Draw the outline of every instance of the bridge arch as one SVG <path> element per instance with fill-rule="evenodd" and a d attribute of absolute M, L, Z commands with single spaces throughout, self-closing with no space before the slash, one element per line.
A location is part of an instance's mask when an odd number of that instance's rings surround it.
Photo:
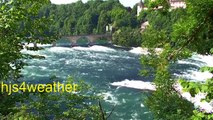
<path fill-rule="evenodd" d="M 65 43 L 61 45 L 67 44 L 64 46 L 74 46 L 83 44 L 86 45 L 84 44 L 88 45 L 92 45 L 98 43 L 102 43 L 108 41 L 108 43 L 111 43 L 112 39 L 112 35 L 110 34 L 94 34 L 96 35 L 92 34 L 94 35 L 78 35 L 66 36 L 62 37 L 62 40 L 66 40 L 61 43 Z M 53 45 L 54 47 L 54 44 Z"/>
<path fill-rule="evenodd" d="M 68 38 L 64 37 L 62 37 L 62 38 L 56 41 L 53 46 L 59 46 L 64 47 L 68 47 L 72 46 L 72 44 Z"/>
<path fill-rule="evenodd" d="M 90 42 L 89 38 L 85 37 L 87 36 L 84 36 L 80 37 L 80 38 L 76 40 L 76 44 L 79 45 L 86 45 L 90 44 Z"/>

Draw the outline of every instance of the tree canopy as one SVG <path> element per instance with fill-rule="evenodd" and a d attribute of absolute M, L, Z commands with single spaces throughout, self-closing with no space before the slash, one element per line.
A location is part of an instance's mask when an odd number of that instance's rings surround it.
<path fill-rule="evenodd" d="M 111 32 L 112 34 L 115 32 L 118 39 L 113 41 L 114 44 L 124 45 L 124 44 L 119 44 L 123 42 L 117 42 L 121 38 L 123 34 L 128 34 L 128 32 L 123 32 L 125 26 L 125 29 L 136 29 L 140 26 L 140 22 L 138 22 L 135 12 L 136 12 L 136 8 L 135 10 L 129 10 L 131 9 L 125 7 L 117 0 L 109 0 L 105 1 L 101 0 L 91 0 L 93 1 L 89 1 L 86 3 L 81 2 L 83 1 L 79 1 L 75 3 L 63 5 L 57 5 L 51 4 L 43 6 L 39 13 L 39 14 L 42 18 L 43 16 L 52 18 L 54 23 L 50 25 L 51 30 L 49 31 L 58 33 L 63 36 L 70 35 L 93 34 L 103 34 Z M 140 46 L 140 44 L 135 42 L 135 44 L 133 39 L 127 39 L 129 40 L 124 40 L 125 46 Z M 112 31 L 108 31 L 106 30 L 106 26 L 110 27 L 111 26 L 112 27 Z M 141 37 L 136 38 L 140 40 Z M 137 34 L 134 36 L 138 36 Z"/>
<path fill-rule="evenodd" d="M 81 2 L 83 1 L 79 1 L 75 3 L 63 5 L 54 5 L 54 4 L 43 6 L 41 10 L 40 11 L 40 16 L 44 16 L 49 17 L 54 15 L 53 21 L 55 22 L 50 26 L 55 27 L 55 30 L 59 32 L 63 35 L 87 34 L 96 33 L 105 33 L 106 24 L 107 25 L 111 24 L 114 28 L 118 29 L 121 27 L 125 26 L 132 27 L 136 27 L 137 25 L 136 17 L 130 13 L 132 12 L 128 11 L 119 1 L 115 0 L 101 1 L 103 0 L 96 0 L 92 1 L 89 1 L 86 3 Z"/>
<path fill-rule="evenodd" d="M 22 77 L 21 74 L 21 70 L 26 64 L 22 61 L 25 59 L 30 59 L 35 58 L 30 55 L 24 54 L 20 51 L 24 48 L 23 43 L 50 43 L 58 38 L 57 33 L 53 33 L 54 29 L 53 28 L 51 32 L 49 29 L 48 23 L 52 22 L 50 18 L 46 18 L 52 11 L 45 11 L 45 16 L 40 16 L 39 11 L 42 6 L 50 4 L 50 0 L 36 0 L 38 1 L 30 0 L 13 0 L 9 1 L 0 1 L 0 83 L 1 87 L 0 100 L 0 119 L 33 119 L 31 120 L 40 119 L 51 119 L 49 118 L 57 119 L 87 119 L 85 118 L 97 119 L 101 118 L 100 109 L 96 103 L 99 97 L 91 95 L 87 95 L 86 93 L 90 87 L 83 82 L 79 81 L 78 94 L 62 93 L 56 93 L 40 92 L 36 91 L 32 93 L 32 92 L 26 90 L 26 86 L 19 86 L 19 91 L 10 95 L 5 91 L 1 91 L 5 88 L 2 88 L 3 84 L 12 83 L 17 85 L 21 83 L 18 78 Z M 66 83 L 74 83 L 74 80 L 69 76 Z M 87 101 L 94 101 L 94 104 L 91 104 Z M 53 77 L 54 80 L 57 81 L 57 77 Z M 61 26 L 62 22 L 58 25 Z"/>
<path fill-rule="evenodd" d="M 141 61 L 143 65 L 147 66 L 147 70 L 151 73 L 155 73 L 154 83 L 157 85 L 157 90 L 148 98 L 147 103 L 148 106 L 153 113 L 156 119 L 164 119 L 168 120 L 175 119 L 181 120 L 194 119 L 198 120 L 205 119 L 212 119 L 213 117 L 212 113 L 207 113 L 198 109 L 194 108 L 193 104 L 182 98 L 180 94 L 174 89 L 173 85 L 176 83 L 177 79 L 173 77 L 170 72 L 171 64 L 181 59 L 187 58 L 191 56 L 193 52 L 200 54 L 210 54 L 212 50 L 213 46 L 212 37 L 213 13 L 212 15 L 213 6 L 212 8 L 213 1 L 205 0 L 185 0 L 186 4 L 186 9 L 180 8 L 174 10 L 169 7 L 170 6 L 167 0 L 157 0 L 149 3 L 148 15 L 146 16 L 149 21 L 150 25 L 144 32 L 142 35 L 143 39 L 142 47 L 148 47 L 151 54 L 142 57 Z M 204 83 L 198 83 L 182 82 L 183 87 L 187 89 L 193 95 L 200 92 L 206 92 L 207 94 L 205 101 L 212 101 L 212 87 L 210 87 L 212 84 L 212 77 Z M 158 55 L 153 49 L 159 47 L 163 48 L 163 51 Z M 207 67 L 204 69 L 212 72 L 211 67 Z M 156 10 L 157 6 L 162 6 L 162 8 Z"/>

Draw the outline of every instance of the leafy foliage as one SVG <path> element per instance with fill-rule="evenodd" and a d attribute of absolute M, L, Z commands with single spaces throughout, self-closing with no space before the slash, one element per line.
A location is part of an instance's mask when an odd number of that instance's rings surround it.
<path fill-rule="evenodd" d="M 23 101 L 21 102 L 16 101 L 17 106 L 13 106 L 12 109 L 18 112 L 14 112 L 10 111 L 10 114 L 6 115 L 2 115 L 1 117 L 5 119 L 19 119 L 23 118 L 34 119 L 48 119 L 52 118 L 57 119 L 87 119 L 85 118 L 92 119 L 97 119 L 97 120 L 101 118 L 100 110 L 96 102 L 101 98 L 94 95 L 87 94 L 90 89 L 91 92 L 92 88 L 91 87 L 82 81 L 79 82 L 74 83 L 79 85 L 78 86 L 76 91 L 77 93 L 72 92 L 74 93 L 62 92 L 57 93 L 51 92 L 53 93 L 45 92 L 35 92 L 29 93 L 31 92 L 16 93 L 15 95 L 19 96 L 24 95 L 28 96 L 27 99 L 23 99 Z M 74 84 L 72 77 L 68 77 L 68 78 L 65 84 Z M 52 79 L 55 81 L 58 81 L 56 76 Z M 27 114 L 27 116 L 24 115 Z"/>
<path fill-rule="evenodd" d="M 111 24 L 112 26 L 113 24 L 114 29 L 118 29 L 125 26 L 128 27 L 136 27 L 137 25 L 136 17 L 129 11 L 117 0 L 111 0 L 105 1 L 99 0 L 95 0 L 93 1 L 89 1 L 86 3 L 81 2 L 83 1 L 79 1 L 75 3 L 64 5 L 49 5 L 43 6 L 41 10 L 40 11 L 40 16 L 43 16 L 50 17 L 54 15 L 54 19 L 53 17 L 54 23 L 50 27 L 54 30 L 58 32 L 62 35 L 67 35 L 86 34 L 90 34 L 105 33 L 106 31 L 106 26 Z"/>
<path fill-rule="evenodd" d="M 173 120 L 179 119 L 183 120 L 192 119 L 198 120 L 205 119 L 212 119 L 212 113 L 205 113 L 201 111 L 195 110 L 192 104 L 183 99 L 179 94 L 173 87 L 175 80 L 171 75 L 169 69 L 171 64 L 181 59 L 190 57 L 192 52 L 196 52 L 202 54 L 210 53 L 212 46 L 212 20 L 213 22 L 212 13 L 212 7 L 213 1 L 205 0 L 185 0 L 187 7 L 186 9 L 179 8 L 174 10 L 170 9 L 169 5 L 167 0 L 158 0 L 149 3 L 148 13 L 146 17 L 150 24 L 148 28 L 144 31 L 143 36 L 143 40 L 142 47 L 148 47 L 150 52 L 149 56 L 142 56 L 141 62 L 145 67 L 143 71 L 147 70 L 147 71 L 155 74 L 154 82 L 157 86 L 157 91 L 155 92 L 148 98 L 147 103 L 148 106 L 153 113 L 156 119 L 162 119 Z M 201 91 L 207 93 L 206 101 L 212 100 L 212 79 L 208 79 L 204 84 L 198 83 L 188 82 L 182 81 L 183 86 L 193 95 Z M 153 49 L 159 47 L 163 49 L 163 50 L 158 56 Z M 202 69 L 211 71 L 212 68 L 207 67 Z M 161 9 L 156 10 L 157 6 L 162 6 Z"/>
<path fill-rule="evenodd" d="M 94 1 L 89 1 L 86 3 L 81 2 L 83 1 L 79 1 L 75 3 L 64 5 L 52 5 L 54 4 L 43 6 L 39 13 L 40 18 L 41 17 L 49 17 L 53 18 L 53 24 L 50 25 L 50 33 L 54 31 L 54 32 L 58 33 L 62 36 L 70 35 L 89 34 L 103 34 L 109 32 L 113 34 L 115 31 L 117 37 L 117 33 L 121 30 L 128 29 L 134 29 L 138 26 L 140 22 L 137 21 L 136 14 L 135 15 L 136 9 L 131 11 L 123 6 L 118 0 L 109 0 L 105 1 L 101 0 L 92 0 Z M 125 46 L 138 46 L 138 43 L 132 44 L 132 41 L 130 41 L 126 44 L 125 42 Z M 108 31 L 106 30 L 106 26 L 110 26 L 112 27 L 112 31 Z M 122 39 L 121 41 L 117 42 L 113 42 L 116 44 L 123 45 Z M 125 32 L 127 35 L 132 36 L 131 33 Z M 119 39 L 115 40 L 116 41 Z"/>
<path fill-rule="evenodd" d="M 141 33 L 139 29 L 133 29 L 129 27 L 122 27 L 122 28 L 116 31 L 113 35 L 113 43 L 124 46 L 140 46 L 142 38 L 142 37 Z"/>
<path fill-rule="evenodd" d="M 8 2 L 2 3 L 0 5 L 1 10 L 0 13 L 0 66 L 0 70 L 1 68 L 0 76 L 0 80 L 11 78 L 9 79 L 15 79 L 19 77 L 20 70 L 24 64 L 23 65 L 23 61 L 17 60 L 22 58 L 23 57 L 21 53 L 20 52 L 22 48 L 22 43 L 24 39 L 27 42 L 32 42 L 45 43 L 50 42 L 52 38 L 51 36 L 43 35 L 43 40 L 39 39 L 40 36 L 44 31 L 47 26 L 48 25 L 44 23 L 46 23 L 48 19 L 37 17 L 36 13 L 43 4 L 46 4 L 50 2 L 48 0 L 42 1 L 43 2 L 39 1 L 34 2 L 30 1 L 24 2 L 23 0 L 13 1 L 13 0 Z"/>
<path fill-rule="evenodd" d="M 0 12 L 0 70 L 1 68 L 0 75 L 0 81 L 9 80 L 9 81 L 14 80 L 15 80 L 20 77 L 20 71 L 25 64 L 20 60 L 26 56 L 20 53 L 22 52 L 20 52 L 23 48 L 22 44 L 23 40 L 26 40 L 26 42 L 35 42 L 44 43 L 48 41 L 51 41 L 51 37 L 47 36 L 43 36 L 45 37 L 45 41 L 39 41 L 38 37 L 37 35 L 41 33 L 44 29 L 45 31 L 45 25 L 41 28 L 40 24 L 44 24 L 45 20 L 43 23 L 41 22 L 45 19 L 37 17 L 37 13 L 40 8 L 43 4 L 48 4 L 49 2 L 48 0 L 40 1 L 41 0 L 36 1 L 28 0 L 30 1 L 19 0 L 15 1 L 11 0 L 11 1 L 0 2 L 0 7 L 1 11 Z M 1 102 L 1 106 L 0 110 L 1 114 L 8 114 L 9 112 L 13 112 L 12 107 L 15 106 L 16 102 L 20 102 L 24 100 L 24 99 L 28 97 L 26 95 L 20 96 L 19 95 L 9 96 L 3 93 L 0 93 Z M 37 23 L 38 27 L 37 25 L 37 31 L 33 31 L 35 30 L 34 28 Z M 25 24 L 23 25 L 24 20 Z"/>
<path fill-rule="evenodd" d="M 24 65 L 27 65 L 21 60 L 25 59 L 40 58 L 44 58 L 36 55 L 33 56 L 20 53 L 23 48 L 22 42 L 43 43 L 50 43 L 58 37 L 54 30 L 48 30 L 52 15 L 49 19 L 45 18 L 53 11 L 45 11 L 45 17 L 38 14 L 39 11 L 42 6 L 51 2 L 48 0 L 36 0 L 38 1 L 30 0 L 12 0 L 8 1 L 0 2 L 0 81 L 11 83 L 19 83 L 18 78 L 21 77 L 20 72 Z M 100 119 L 98 108 L 99 108 L 94 102 L 99 99 L 99 97 L 87 94 L 88 93 L 84 92 L 89 90 L 88 86 L 84 82 L 79 82 L 80 88 L 78 94 L 62 93 L 55 94 L 51 93 L 41 93 L 20 92 L 9 95 L 6 93 L 0 93 L 0 119 L 48 119 L 52 118 L 61 119 L 85 119 L 89 118 L 94 119 Z M 70 77 L 67 82 L 73 82 Z"/>

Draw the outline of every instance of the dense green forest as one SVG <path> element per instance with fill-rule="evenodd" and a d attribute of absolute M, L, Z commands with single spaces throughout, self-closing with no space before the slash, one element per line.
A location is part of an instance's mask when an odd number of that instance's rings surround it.
<path fill-rule="evenodd" d="M 79 1 L 75 3 L 63 5 L 56 5 L 52 4 L 46 5 L 42 7 L 39 13 L 39 16 L 42 17 L 50 18 L 53 20 L 49 25 L 50 30 L 46 33 L 52 34 L 50 33 L 57 33 L 62 36 L 71 35 L 94 34 L 99 34 L 112 33 L 116 32 L 117 33 L 114 39 L 113 43 L 125 46 L 140 46 L 141 42 L 141 36 L 140 32 L 132 32 L 134 36 L 139 36 L 135 39 L 131 39 L 131 37 L 122 41 L 118 38 L 127 38 L 122 35 L 130 35 L 128 31 L 138 31 L 141 22 L 137 20 L 136 11 L 136 7 L 135 5 L 134 9 L 124 7 L 119 1 L 120 0 L 112 0 L 104 1 L 100 0 L 96 0 L 94 1 L 89 1 L 86 3 L 81 2 L 83 1 Z M 109 30 L 106 30 L 106 26 L 108 26 Z"/>
<path fill-rule="evenodd" d="M 95 34 L 106 33 L 106 26 L 108 25 L 112 25 L 112 27 L 116 30 L 122 27 L 128 27 L 135 28 L 138 26 L 136 18 L 136 11 L 129 10 L 122 5 L 118 0 L 111 0 L 107 1 L 97 0 L 95 1 L 90 1 L 86 3 L 79 1 L 75 3 L 62 5 L 56 5 L 52 4 L 48 5 L 42 7 L 39 13 L 39 16 L 52 17 L 53 21 L 54 22 L 50 24 L 50 31 L 56 31 L 58 32 L 62 35 L 70 35 L 89 34 Z"/>

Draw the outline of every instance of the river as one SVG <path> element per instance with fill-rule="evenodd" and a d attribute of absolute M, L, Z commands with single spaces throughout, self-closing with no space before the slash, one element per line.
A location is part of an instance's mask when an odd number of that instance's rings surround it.
<path fill-rule="evenodd" d="M 25 53 L 41 55 L 46 57 L 46 59 L 39 59 L 24 60 L 29 64 L 22 71 L 25 80 L 31 83 L 46 83 L 51 82 L 49 79 L 52 75 L 56 75 L 62 81 L 66 80 L 67 76 L 70 75 L 76 80 L 83 80 L 90 84 L 95 88 L 97 92 L 96 94 L 102 94 L 104 97 L 103 103 L 104 105 L 104 109 L 109 112 L 114 105 L 116 106 L 115 110 L 110 118 L 110 120 L 152 120 L 152 115 L 149 111 L 144 105 L 144 102 L 149 92 L 144 90 L 136 89 L 131 86 L 138 86 L 134 82 L 128 87 L 114 86 L 110 85 L 116 82 L 117 83 L 124 84 L 124 82 L 131 81 L 140 81 L 151 82 L 152 76 L 148 77 L 144 77 L 139 75 L 139 71 L 144 68 L 140 64 L 140 52 L 132 50 L 115 49 L 110 47 L 95 45 L 91 47 L 75 47 L 71 48 L 67 47 L 47 47 L 43 50 L 35 51 L 30 51 L 24 50 L 21 52 Z M 194 80 L 204 80 L 204 78 L 199 78 L 195 76 L 205 74 L 207 77 L 212 75 L 208 73 L 201 73 L 198 69 L 203 66 L 211 64 L 212 56 L 207 56 L 195 55 L 188 59 L 180 61 L 174 65 L 172 71 L 175 76 L 182 76 L 189 79 Z"/>

